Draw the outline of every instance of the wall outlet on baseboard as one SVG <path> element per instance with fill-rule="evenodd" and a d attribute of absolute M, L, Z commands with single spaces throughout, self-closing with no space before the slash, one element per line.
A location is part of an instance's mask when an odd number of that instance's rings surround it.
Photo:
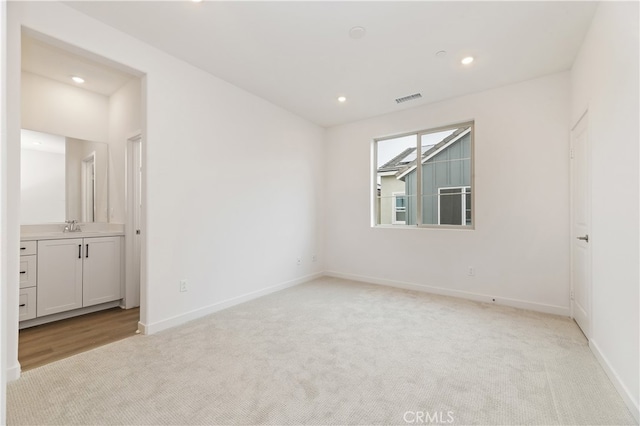
<path fill-rule="evenodd" d="M 470 276 L 475 276 L 475 268 L 471 266 L 469 266 L 467 270 L 467 275 Z"/>
<path fill-rule="evenodd" d="M 302 262 L 302 260 L 299 256 L 299 258 L 297 258 L 297 266 L 301 266 Z"/>
<path fill-rule="evenodd" d="M 180 279 L 179 290 L 181 292 L 187 292 L 187 280 L 185 279 L 181 280 Z"/>

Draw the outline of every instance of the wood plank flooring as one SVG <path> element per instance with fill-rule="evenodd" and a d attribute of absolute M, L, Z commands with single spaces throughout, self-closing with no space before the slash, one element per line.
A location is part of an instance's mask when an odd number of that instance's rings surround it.
<path fill-rule="evenodd" d="M 118 307 L 106 310 L 29 328 L 20 330 L 19 337 L 18 357 L 23 371 L 38 367 L 134 335 L 138 327 L 139 315 L 139 308 L 125 310 Z"/>

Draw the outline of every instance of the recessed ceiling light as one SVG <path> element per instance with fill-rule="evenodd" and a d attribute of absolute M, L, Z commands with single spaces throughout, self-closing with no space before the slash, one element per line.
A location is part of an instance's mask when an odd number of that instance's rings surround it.
<path fill-rule="evenodd" d="M 354 26 L 356 27 L 351 28 L 349 32 L 349 36 L 353 39 L 359 39 L 364 37 L 366 33 L 366 29 L 364 27 L 358 26 Z"/>
<path fill-rule="evenodd" d="M 79 84 L 81 84 L 85 82 L 86 81 L 82 78 L 77 76 L 72 76 L 71 79 L 75 82 Z"/>
<path fill-rule="evenodd" d="M 344 96 L 340 96 L 336 99 L 340 102 L 343 103 L 346 101 L 346 97 Z"/>
<path fill-rule="evenodd" d="M 461 61 L 462 64 L 465 65 L 471 64 L 474 60 L 474 57 L 470 56 L 463 58 Z"/>
<path fill-rule="evenodd" d="M 204 0 L 192 0 L 192 2 L 199 3 L 203 1 Z"/>
<path fill-rule="evenodd" d="M 441 58 L 442 58 L 446 57 L 447 53 L 446 51 L 442 50 L 439 51 L 435 53 L 436 57 Z"/>

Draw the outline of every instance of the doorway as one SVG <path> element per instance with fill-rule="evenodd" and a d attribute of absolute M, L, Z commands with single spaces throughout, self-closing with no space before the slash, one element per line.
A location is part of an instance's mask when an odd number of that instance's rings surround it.
<path fill-rule="evenodd" d="M 590 336 L 591 314 L 591 249 L 592 239 L 590 235 L 591 215 L 590 154 L 590 147 L 588 135 L 588 114 L 586 111 L 571 131 L 571 303 L 572 315 L 588 340 Z"/>
<path fill-rule="evenodd" d="M 47 133 L 60 135 L 66 143 L 74 143 L 73 162 L 68 168 L 65 157 L 60 173 L 65 191 L 60 199 L 61 211 L 59 223 L 27 222 L 21 223 L 41 233 L 62 231 L 64 220 L 79 220 L 82 232 L 107 234 L 120 242 L 126 232 L 127 214 L 126 183 L 127 141 L 132 132 L 144 127 L 144 75 L 138 71 L 28 29 L 21 31 L 21 85 L 17 95 L 22 99 L 21 121 L 23 126 Z M 139 252 L 132 263 L 128 251 L 121 250 L 118 269 L 114 267 L 110 271 L 119 270 L 117 282 L 121 290 L 113 299 L 97 305 L 88 305 L 69 310 L 56 317 L 22 318 L 15 324 L 15 339 L 9 343 L 17 349 L 18 357 L 15 361 L 15 378 L 19 376 L 21 362 L 32 366 L 76 353 L 121 337 L 134 336 L 140 322 L 140 283 L 138 279 L 135 293 L 127 292 L 126 281 L 128 269 L 133 267 L 139 276 L 141 258 Z M 82 86 L 65 75 L 56 77 L 53 68 L 42 62 L 42 58 L 76 69 L 82 69 L 85 80 Z M 96 140 L 104 146 L 104 150 L 92 148 Z M 73 98 L 75 102 L 59 102 L 66 97 Z M 48 111 L 47 121 L 43 119 L 40 111 Z M 80 233 L 72 237 L 83 238 L 92 235 Z M 76 104 L 85 106 L 80 111 L 75 108 Z M 121 334 L 114 332 L 125 325 Z M 122 247 L 128 242 L 125 235 Z M 140 238 L 135 242 L 140 246 Z"/>

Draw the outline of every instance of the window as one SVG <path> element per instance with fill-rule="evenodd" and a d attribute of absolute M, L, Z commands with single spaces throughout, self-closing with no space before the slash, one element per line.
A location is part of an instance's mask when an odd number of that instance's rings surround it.
<path fill-rule="evenodd" d="M 435 227 L 473 227 L 473 121 L 456 125 L 374 140 L 375 169 L 374 194 L 375 225 Z"/>
<path fill-rule="evenodd" d="M 439 197 L 438 224 L 443 225 L 471 225 L 471 199 L 470 187 L 459 188 L 439 188 L 438 193 Z"/>
<path fill-rule="evenodd" d="M 406 224 L 406 198 L 404 192 L 393 192 L 392 210 L 392 224 Z"/>

